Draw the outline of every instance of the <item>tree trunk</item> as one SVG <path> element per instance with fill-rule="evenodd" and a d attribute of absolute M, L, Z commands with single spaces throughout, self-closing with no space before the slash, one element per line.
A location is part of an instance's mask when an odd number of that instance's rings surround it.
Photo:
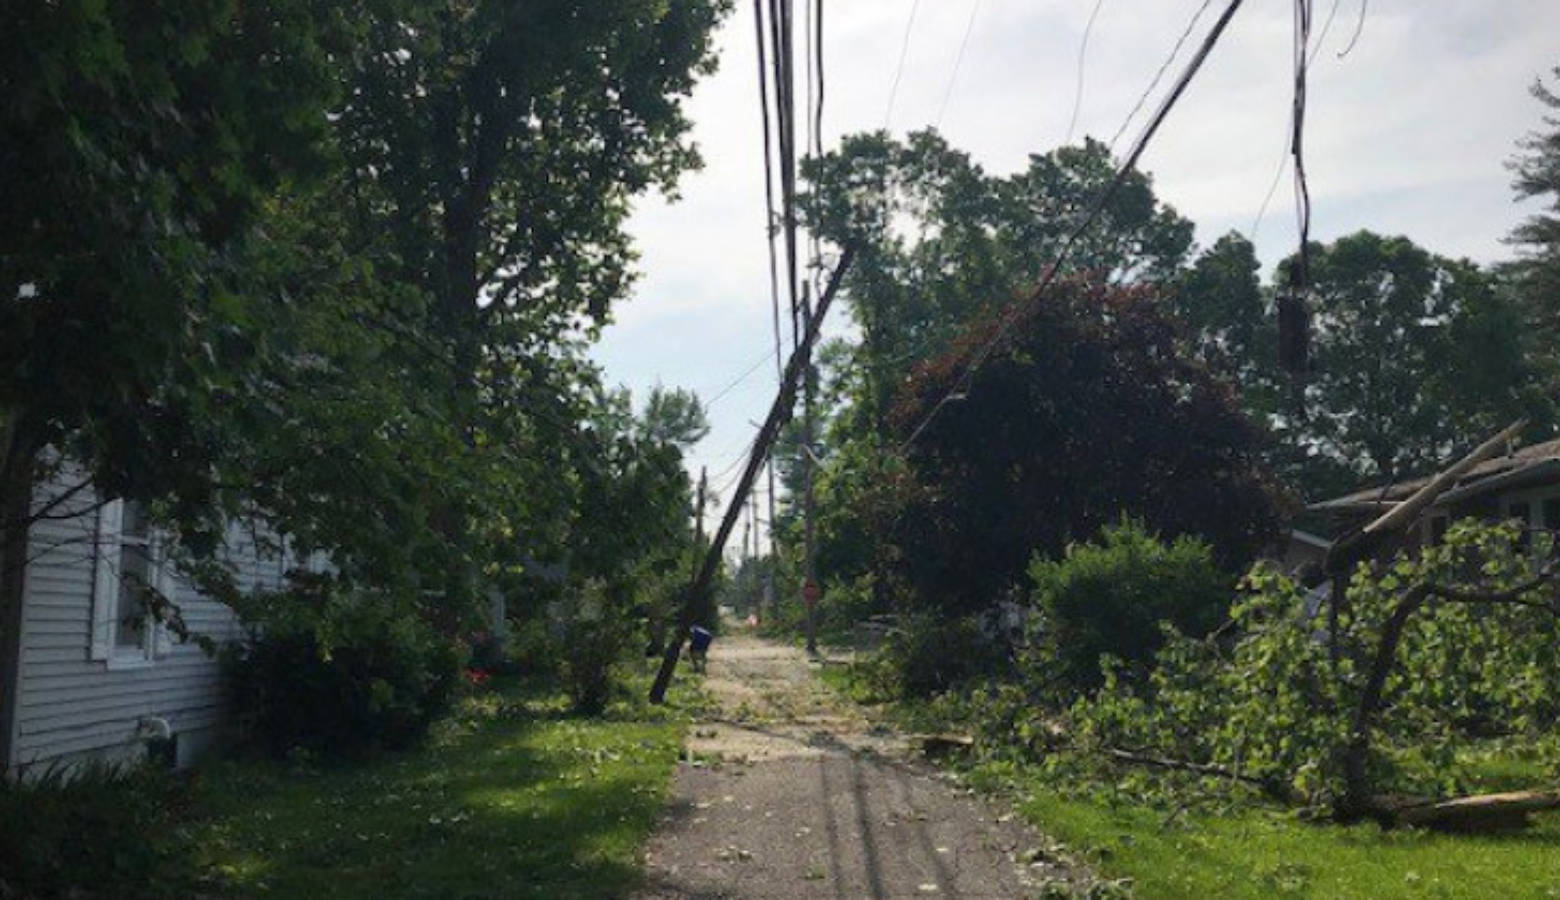
<path fill-rule="evenodd" d="M 32 498 L 34 465 L 38 450 L 37 442 L 24 425 L 21 415 L 12 412 L 0 433 L 0 776 L 4 775 L 12 754 L 10 743 L 17 686 L 24 580 L 28 550 L 28 529 Z"/>
<path fill-rule="evenodd" d="M 1359 700 L 1352 723 L 1350 741 L 1346 749 L 1343 762 L 1345 791 L 1336 808 L 1337 817 L 1347 822 L 1373 816 L 1380 817 L 1381 809 L 1374 799 L 1366 769 L 1370 750 L 1371 730 L 1382 700 L 1385 683 L 1395 663 L 1397 649 L 1408 621 L 1424 602 L 1428 592 L 1424 586 L 1416 586 L 1408 591 L 1398 602 L 1383 627 L 1366 683 Z"/>

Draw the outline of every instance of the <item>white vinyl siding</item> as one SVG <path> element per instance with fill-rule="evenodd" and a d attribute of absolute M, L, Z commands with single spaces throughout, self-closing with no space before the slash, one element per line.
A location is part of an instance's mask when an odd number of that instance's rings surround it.
<path fill-rule="evenodd" d="M 218 661 L 208 656 L 197 644 L 168 641 L 148 647 L 142 664 L 129 668 L 115 667 L 111 613 L 93 601 L 105 587 L 98 551 L 111 552 L 115 544 L 101 542 L 97 499 L 85 489 L 32 526 L 24 598 L 19 691 L 11 765 L 29 765 L 84 751 L 138 752 L 137 728 L 146 717 L 166 718 L 176 735 L 215 727 L 223 721 L 224 699 Z M 232 611 L 164 570 L 158 585 L 179 608 L 190 631 L 223 642 L 240 636 L 240 628 Z M 262 559 L 246 530 L 235 527 L 229 532 L 226 550 L 242 589 L 276 588 L 282 581 L 277 559 Z M 61 493 L 69 482 L 62 477 L 61 483 L 40 485 L 34 499 L 39 507 Z"/>

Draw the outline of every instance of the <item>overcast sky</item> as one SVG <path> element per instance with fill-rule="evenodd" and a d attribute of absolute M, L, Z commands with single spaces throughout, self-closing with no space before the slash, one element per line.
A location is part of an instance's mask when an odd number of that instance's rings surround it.
<path fill-rule="evenodd" d="M 1560 1 L 1378 0 L 1369 3 L 1361 34 L 1348 56 L 1339 58 L 1360 20 L 1359 0 L 1343 0 L 1319 46 L 1310 81 L 1306 141 L 1315 239 L 1326 241 L 1362 228 L 1407 236 L 1436 252 L 1490 262 L 1508 254 L 1500 239 L 1520 218 L 1503 164 L 1522 135 L 1539 126 L 1542 109 L 1526 92 L 1535 77 L 1560 63 Z M 750 369 L 753 373 L 713 404 L 712 431 L 689 460 L 729 479 L 775 391 L 769 299 L 752 3 L 741 0 L 716 37 L 721 69 L 699 86 L 687 107 L 706 168 L 685 177 L 676 203 L 642 200 L 631 224 L 640 251 L 642 279 L 594 351 L 610 382 L 629 386 L 640 403 L 655 383 L 691 388 L 708 401 Z M 826 149 L 847 133 L 883 127 L 902 45 L 908 50 L 888 126 L 898 134 L 934 123 L 946 95 L 951 96 L 939 126 L 946 137 L 992 173 L 1010 173 L 1065 140 L 1078 86 L 1079 48 L 1094 0 L 920 0 L 906 46 L 902 44 L 915 0 L 825 0 L 826 98 L 823 133 Z M 1291 4 L 1282 0 L 1248 0 L 1142 159 L 1160 198 L 1196 223 L 1202 247 L 1232 228 L 1249 234 L 1285 148 L 1291 89 Z M 1087 46 L 1074 142 L 1086 134 L 1110 140 L 1203 0 L 1102 0 Z M 1297 240 L 1287 173 L 1254 238 L 1269 271 Z M 1153 107 L 1226 1 L 1214 0 L 1148 107 Z M 949 83 L 972 10 L 976 18 L 950 94 Z M 1317 32 L 1334 4 L 1316 0 Z M 1136 121 L 1117 151 L 1136 134 Z"/>

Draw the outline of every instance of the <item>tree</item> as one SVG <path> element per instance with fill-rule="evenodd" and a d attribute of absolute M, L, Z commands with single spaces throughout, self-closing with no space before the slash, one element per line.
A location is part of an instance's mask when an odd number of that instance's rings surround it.
<path fill-rule="evenodd" d="M 1341 601 L 1338 630 L 1326 640 L 1318 640 L 1316 622 L 1305 615 L 1304 589 L 1266 564 L 1253 568 L 1227 625 L 1215 638 L 1169 633 L 1148 688 L 1111 678 L 1100 692 L 1071 706 L 1069 744 L 1110 764 L 1149 765 L 1221 777 L 1227 785 L 1247 782 L 1292 803 L 1328 809 L 1344 822 L 1370 817 L 1393 823 L 1392 796 L 1434 796 L 1465 789 L 1471 750 L 1493 731 L 1535 747 L 1556 737 L 1553 724 L 1560 707 L 1560 669 L 1554 649 L 1560 640 L 1560 609 L 1554 598 L 1555 558 L 1548 538 L 1531 542 L 1512 523 L 1492 526 L 1469 521 L 1453 524 L 1442 543 L 1358 566 Z"/>
<path fill-rule="evenodd" d="M 10 99 L 4 112 L 0 272 L 0 554 L 5 575 L 0 635 L 14 636 L 30 494 L 40 459 L 78 463 L 101 496 L 146 499 L 177 538 L 181 561 L 218 595 L 231 586 L 214 552 L 230 518 L 257 518 L 297 549 L 329 549 L 341 579 L 447 601 L 450 628 L 466 610 L 480 576 L 495 580 L 566 543 L 582 502 L 583 469 L 615 475 L 612 440 L 596 440 L 589 427 L 597 379 L 581 348 L 631 283 L 633 255 L 622 227 L 631 197 L 655 185 L 666 191 L 696 161 L 680 106 L 695 77 L 710 70 L 709 32 L 727 5 L 719 0 L 585 4 L 381 0 L 325 10 L 296 0 L 188 0 L 150 12 L 81 1 L 18 10 L 0 71 Z"/>
<path fill-rule="evenodd" d="M 813 451 L 825 460 L 818 473 L 818 567 L 825 580 L 852 582 L 869 575 L 879 609 L 888 608 L 896 548 L 881 541 L 898 507 L 892 490 L 905 468 L 892 451 L 904 435 L 895 433 L 888 419 L 906 380 L 918 364 L 946 352 L 971 323 L 994 316 L 1016 292 L 1040 279 L 1079 217 L 1115 174 L 1109 149 L 1097 140 L 1032 156 L 1026 169 L 1008 176 L 991 175 L 930 129 L 898 141 L 881 132 L 846 136 L 839 149 L 803 165 L 811 188 L 802 200 L 810 227 L 834 244 L 853 244 L 858 252 L 844 288 L 861 340 L 829 346 L 821 356 L 823 423 Z M 1097 225 L 1075 247 L 1065 272 L 1093 271 L 1102 278 L 1134 282 L 1167 278 L 1181 267 L 1191 246 L 1192 224 L 1156 199 L 1147 175 L 1130 173 Z M 797 536 L 784 529 L 780 535 L 794 542 Z"/>
<path fill-rule="evenodd" d="M 949 352 L 917 368 L 892 416 L 909 468 L 892 534 L 908 579 L 920 601 L 951 613 L 981 609 L 1019 581 L 1033 553 L 1057 556 L 1070 541 L 1088 539 L 1125 512 L 1168 538 L 1190 534 L 1210 543 L 1221 566 L 1235 570 L 1251 560 L 1278 529 L 1281 497 L 1261 465 L 1262 434 L 1241 412 L 1227 386 L 1176 351 L 1175 326 L 1160 312 L 1160 298 L 1147 288 L 1124 289 L 1070 280 L 1000 319 L 992 318 L 974 325 Z"/>
<path fill-rule="evenodd" d="M 705 410 L 695 393 L 682 389 L 665 389 L 658 385 L 652 389 L 640 418 L 640 430 L 645 439 L 685 450 L 700 442 L 710 430 Z"/>
<path fill-rule="evenodd" d="M 339 112 L 338 129 L 359 235 L 385 237 L 380 263 L 393 279 L 428 298 L 424 316 L 415 323 L 450 360 L 443 378 L 449 416 L 462 435 L 466 455 L 495 455 L 482 469 L 501 470 L 513 462 L 498 413 L 525 418 L 524 390 L 531 372 L 565 362 L 570 341 L 593 334 L 631 284 L 633 255 L 624 227 L 631 197 L 654 186 L 670 192 L 681 172 L 697 164 L 681 104 L 697 76 L 713 69 L 709 35 L 728 4 L 722 0 L 547 2 L 521 4 L 492 2 L 397 4 L 376 11 L 350 64 L 348 100 Z M 432 516 L 450 545 L 469 547 L 467 558 L 447 567 L 441 588 L 452 596 L 471 595 L 484 554 L 517 544 L 512 537 L 496 547 L 472 527 L 481 518 L 469 503 L 479 492 L 444 497 Z"/>
<path fill-rule="evenodd" d="M 220 486 L 222 446 L 208 420 L 236 397 L 252 401 L 254 335 L 244 327 L 252 301 L 263 302 L 242 262 L 262 243 L 254 230 L 276 193 L 313 182 L 329 161 L 327 110 L 338 94 L 331 59 L 349 43 L 351 16 L 295 0 L 190 0 L 162 5 L 154 16 L 136 6 L 69 1 L 9 8 L 0 77 L 8 98 L 0 118 L 0 313 L 0 647 L 15 642 L 33 482 L 65 458 L 80 466 L 105 496 L 179 496 L 183 510 L 208 507 Z"/>
<path fill-rule="evenodd" d="M 1547 422 L 1544 402 L 1532 386 L 1530 357 L 1524 352 L 1515 310 L 1490 276 L 1473 263 L 1436 256 L 1402 237 L 1389 238 L 1361 232 L 1312 249 L 1313 371 L 1308 378 L 1303 414 L 1288 427 L 1294 441 L 1322 457 L 1341 462 L 1363 479 L 1380 482 L 1417 474 L 1450 455 L 1456 447 L 1525 413 Z"/>
<path fill-rule="evenodd" d="M 1513 175 L 1513 187 L 1519 199 L 1540 199 L 1546 202 L 1543 211 L 1532 214 L 1513 230 L 1507 240 L 1519 249 L 1518 259 L 1506 267 L 1517 283 L 1528 320 L 1548 339 L 1560 325 L 1560 310 L 1555 307 L 1555 298 L 1560 295 L 1560 97 L 1540 79 L 1536 79 L 1529 91 L 1548 111 L 1541 119 L 1545 130 L 1533 131 L 1517 144 L 1522 153 L 1507 163 Z M 1553 77 L 1560 78 L 1560 66 L 1550 71 Z"/>
<path fill-rule="evenodd" d="M 811 187 L 803 201 L 811 228 L 835 245 L 855 244 L 858 256 L 844 284 L 852 313 L 863 334 L 854 363 L 867 371 L 864 397 L 869 419 L 880 433 L 898 381 L 919 361 L 943 352 L 968 323 L 1001 307 L 1014 292 L 1039 280 L 1060 251 L 1064 239 L 1114 176 L 1115 164 L 1106 145 L 1095 140 L 1031 156 L 1027 169 L 1007 177 L 990 175 L 932 130 L 912 133 L 903 144 L 881 132 L 846 136 L 839 149 L 803 166 Z M 1126 282 L 1162 280 L 1177 271 L 1191 248 L 1193 225 L 1155 197 L 1149 176 L 1130 172 L 1096 225 L 1073 248 L 1065 272 L 1095 272 L 1102 278 Z"/>

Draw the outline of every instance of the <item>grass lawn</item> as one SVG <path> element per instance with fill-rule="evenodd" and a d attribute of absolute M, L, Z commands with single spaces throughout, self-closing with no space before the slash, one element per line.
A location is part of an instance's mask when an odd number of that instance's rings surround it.
<path fill-rule="evenodd" d="M 1535 816 L 1535 827 L 1516 834 L 1483 836 L 1442 834 L 1408 829 L 1385 832 L 1373 824 L 1348 827 L 1303 822 L 1288 812 L 1259 808 L 1219 816 L 1184 813 L 1174 816 L 1150 806 L 1062 796 L 1038 779 L 1001 763 L 967 771 L 970 785 L 1021 799 L 1017 810 L 1045 836 L 1064 845 L 1066 855 L 1083 859 L 1106 881 L 1129 878 L 1132 896 L 1143 898 L 1268 898 L 1275 895 L 1321 898 L 1560 898 L 1560 811 Z M 1471 791 L 1516 790 L 1546 783 L 1543 766 L 1508 749 L 1493 748 L 1465 759 Z M 882 702 L 856 674 L 845 668 L 824 668 L 819 676 L 843 695 L 859 702 Z M 890 705 L 898 720 L 912 728 L 938 727 L 929 713 L 912 701 Z"/>
<path fill-rule="evenodd" d="M 1135 897 L 1150 898 L 1264 897 L 1276 895 L 1365 898 L 1412 897 L 1560 897 L 1560 815 L 1548 814 L 1530 831 L 1507 836 L 1453 836 L 1406 830 L 1383 833 L 1375 824 L 1346 827 L 1303 823 L 1286 814 L 1258 809 L 1222 817 L 1179 817 L 1166 827 L 1166 813 L 1138 806 L 1109 807 L 1092 801 L 1070 800 L 1039 793 L 1020 806 L 1022 814 L 1048 835 L 1091 861 L 1103 876 L 1132 878 Z"/>
<path fill-rule="evenodd" d="M 685 716 L 677 711 L 628 708 L 599 721 L 567 717 L 560 699 L 509 685 L 463 702 L 422 749 L 359 765 L 229 762 L 202 773 L 196 792 L 199 816 L 189 827 L 205 891 L 222 896 L 361 898 L 607 898 L 627 895 L 639 878 L 639 848 L 657 820 L 680 748 Z"/>

